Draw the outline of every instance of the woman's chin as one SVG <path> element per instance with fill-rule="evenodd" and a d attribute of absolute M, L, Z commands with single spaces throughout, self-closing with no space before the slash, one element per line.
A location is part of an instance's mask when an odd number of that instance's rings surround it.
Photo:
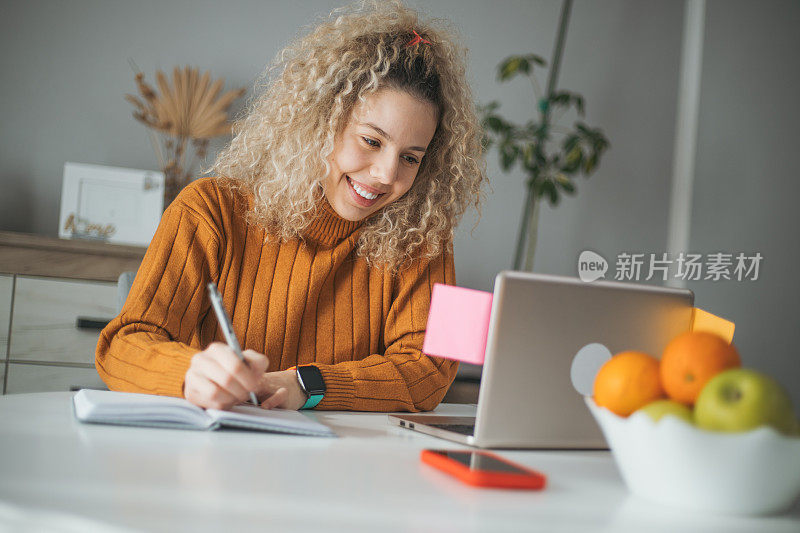
<path fill-rule="evenodd" d="M 344 202 L 331 202 L 329 201 L 330 205 L 339 217 L 348 221 L 353 222 L 361 221 L 371 214 L 372 210 L 367 210 L 361 207 Z"/>

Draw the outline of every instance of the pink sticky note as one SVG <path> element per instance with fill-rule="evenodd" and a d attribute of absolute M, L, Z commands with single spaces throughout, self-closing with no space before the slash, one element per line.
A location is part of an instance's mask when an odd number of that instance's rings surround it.
<path fill-rule="evenodd" d="M 425 354 L 442 357 L 479 365 L 483 364 L 491 311 L 492 293 L 436 283 L 433 288 L 423 348 Z"/>

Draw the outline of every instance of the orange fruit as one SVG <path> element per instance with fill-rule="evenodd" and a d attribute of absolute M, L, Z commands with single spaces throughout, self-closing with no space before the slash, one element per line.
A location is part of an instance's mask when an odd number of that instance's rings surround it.
<path fill-rule="evenodd" d="M 664 391 L 661 385 L 659 371 L 659 360 L 645 353 L 637 351 L 625 351 L 614 356 L 603 364 L 595 377 L 594 386 L 594 399 L 597 405 L 605 407 L 617 415 L 626 417 L 635 411 L 655 400 L 664 397 Z"/>
<path fill-rule="evenodd" d="M 742 366 L 737 349 L 718 335 L 707 332 L 687 332 L 677 336 L 666 346 L 662 355 L 660 373 L 663 386 L 670 398 L 689 406 L 694 404 L 703 387 L 713 376 L 726 369 Z"/>

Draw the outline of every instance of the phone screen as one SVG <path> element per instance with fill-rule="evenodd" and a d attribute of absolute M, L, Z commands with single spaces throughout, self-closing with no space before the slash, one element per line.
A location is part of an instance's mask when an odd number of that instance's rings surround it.
<path fill-rule="evenodd" d="M 441 455 L 458 462 L 474 470 L 514 473 L 521 474 L 528 474 L 528 472 L 520 469 L 508 463 L 498 460 L 494 457 L 477 452 L 465 451 L 439 450 L 428 450 L 431 452 Z"/>

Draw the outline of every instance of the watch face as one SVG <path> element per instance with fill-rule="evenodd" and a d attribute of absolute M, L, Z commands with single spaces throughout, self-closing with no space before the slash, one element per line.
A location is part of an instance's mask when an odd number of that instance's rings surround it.
<path fill-rule="evenodd" d="M 315 394 L 324 393 L 326 389 L 322 375 L 319 369 L 316 366 L 310 365 L 308 366 L 302 366 L 297 368 L 298 376 L 300 378 L 300 382 L 307 394 Z"/>

